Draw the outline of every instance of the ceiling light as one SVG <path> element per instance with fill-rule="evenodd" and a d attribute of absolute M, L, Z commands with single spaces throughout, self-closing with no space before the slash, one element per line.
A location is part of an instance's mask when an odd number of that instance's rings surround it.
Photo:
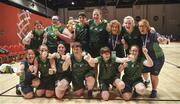
<path fill-rule="evenodd" d="M 75 5 L 75 2 L 71 2 L 72 5 Z"/>

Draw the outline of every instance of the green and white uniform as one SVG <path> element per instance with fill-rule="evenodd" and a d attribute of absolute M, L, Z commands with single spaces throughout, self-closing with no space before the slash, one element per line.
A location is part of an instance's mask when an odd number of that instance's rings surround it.
<path fill-rule="evenodd" d="M 71 76 L 70 69 L 66 70 L 68 71 L 63 71 L 62 66 L 64 62 L 65 61 L 60 58 L 57 58 L 56 61 L 56 69 L 57 69 L 56 73 L 55 77 L 56 75 L 55 81 L 58 81 L 59 79 L 59 81 L 63 79 L 66 79 L 70 84 L 71 78 Z"/>
<path fill-rule="evenodd" d="M 93 69 L 89 66 L 88 62 L 86 61 L 82 58 L 82 60 L 80 62 L 76 60 L 73 54 L 71 56 L 71 65 L 72 79 L 72 83 L 74 90 L 74 91 L 84 88 L 84 81 L 86 77 L 91 76 L 95 77 L 95 73 Z"/>
<path fill-rule="evenodd" d="M 122 30 L 122 34 L 124 38 L 124 39 L 127 43 L 128 45 L 127 54 L 129 54 L 129 51 L 132 45 L 137 45 L 141 50 L 141 48 L 143 44 L 141 37 L 141 34 L 138 28 L 138 26 L 134 26 L 134 27 L 133 31 L 129 34 L 123 26 Z M 140 54 L 142 54 L 142 51 L 140 51 Z"/>
<path fill-rule="evenodd" d="M 116 57 L 111 57 L 106 63 L 100 55 L 99 57 L 95 58 L 97 59 L 99 64 L 100 64 L 99 72 L 99 76 L 98 78 L 101 91 L 102 90 L 108 90 L 110 84 L 113 85 L 113 83 L 116 79 L 120 77 L 119 74 L 120 74 L 118 70 L 118 64 L 116 62 Z"/>
<path fill-rule="evenodd" d="M 89 35 L 88 30 L 89 32 L 89 27 L 86 25 L 84 25 L 84 26 L 80 24 L 76 24 L 75 27 L 75 41 L 77 41 L 81 43 L 82 47 L 82 49 L 86 51 L 87 52 L 89 52 L 89 45 L 88 47 L 89 39 Z"/>
<path fill-rule="evenodd" d="M 138 60 L 134 61 L 135 62 L 131 61 L 127 62 L 128 66 L 124 69 L 124 74 L 122 80 L 124 81 L 125 85 L 124 93 L 125 92 L 131 92 L 133 87 L 137 84 L 141 82 L 143 82 L 143 80 L 141 76 L 142 76 L 142 72 L 144 68 L 143 61 L 144 63 L 144 57 L 139 57 Z"/>
<path fill-rule="evenodd" d="M 51 68 L 51 66 L 48 58 L 44 63 L 38 55 L 37 59 L 38 63 L 38 70 L 40 73 L 40 82 L 41 80 L 39 87 L 36 89 L 43 89 L 50 90 L 54 90 L 55 86 L 55 75 L 49 75 L 49 68 Z"/>
<path fill-rule="evenodd" d="M 162 48 L 159 46 L 159 42 L 157 41 L 158 37 L 157 33 L 151 32 L 146 36 L 148 37 L 143 37 L 144 42 L 144 44 L 146 39 L 146 46 L 148 50 L 148 53 L 152 60 L 153 60 L 153 65 L 154 63 L 153 67 L 146 67 L 144 68 L 144 72 L 142 73 L 146 73 L 150 72 L 151 75 L 155 75 L 158 76 L 164 64 L 165 58 Z"/>
<path fill-rule="evenodd" d="M 44 31 L 42 31 L 32 30 L 33 38 L 32 37 L 31 41 L 29 45 L 26 45 L 26 49 L 33 49 L 35 53 L 36 56 L 40 55 L 39 54 L 38 50 L 41 44 L 42 44 Z"/>
<path fill-rule="evenodd" d="M 106 31 L 107 21 L 105 20 L 101 20 L 103 21 L 99 24 L 96 24 L 94 20 L 90 20 L 89 23 L 89 44 L 90 50 L 92 57 L 96 57 L 100 55 L 100 51 L 99 53 L 101 47 L 106 46 L 108 46 L 108 32 Z"/>
<path fill-rule="evenodd" d="M 65 28 L 66 27 L 59 26 L 61 27 L 52 26 L 50 26 L 46 28 L 45 31 L 46 33 L 47 31 L 47 41 L 46 46 L 47 44 L 50 53 L 56 52 L 57 50 L 57 46 L 59 41 L 63 41 L 61 40 L 60 39 L 60 38 L 54 34 L 55 31 L 59 31 L 60 33 L 64 33 L 63 32 Z"/>

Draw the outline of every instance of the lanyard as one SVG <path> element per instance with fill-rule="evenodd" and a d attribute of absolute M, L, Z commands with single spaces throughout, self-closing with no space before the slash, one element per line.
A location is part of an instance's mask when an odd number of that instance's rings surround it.
<path fill-rule="evenodd" d="M 112 37 L 111 36 L 112 40 L 112 45 L 113 51 L 115 49 L 118 41 L 118 36 L 120 35 L 117 35 L 115 41 L 114 40 L 113 35 L 111 35 Z"/>
<path fill-rule="evenodd" d="M 147 43 L 148 34 L 147 36 L 146 34 L 146 37 L 144 41 L 143 42 L 143 47 L 146 47 Z"/>
<path fill-rule="evenodd" d="M 127 57 L 126 49 L 125 48 L 124 43 L 123 46 L 124 56 Z M 122 36 L 122 38 L 125 42 L 124 36 Z"/>

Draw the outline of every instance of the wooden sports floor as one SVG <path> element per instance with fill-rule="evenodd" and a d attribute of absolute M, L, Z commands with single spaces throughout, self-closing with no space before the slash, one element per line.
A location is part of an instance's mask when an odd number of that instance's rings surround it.
<path fill-rule="evenodd" d="M 15 87 L 14 87 L 18 82 L 18 77 L 14 74 L 0 74 L 0 104 L 91 104 L 119 104 L 180 104 L 180 43 L 171 43 L 168 45 L 163 45 L 162 47 L 164 51 L 166 59 L 165 63 L 159 77 L 160 77 L 160 80 L 158 88 L 158 97 L 153 99 L 147 98 L 150 93 L 151 89 L 151 85 L 147 88 L 146 95 L 142 97 L 138 97 L 128 102 L 123 100 L 119 97 L 113 97 L 108 101 L 103 101 L 99 99 L 101 97 L 97 96 L 96 95 L 94 99 L 89 99 L 81 97 L 82 98 L 76 98 L 72 96 L 67 96 L 62 100 L 58 100 L 54 98 L 36 98 L 29 100 L 27 100 L 22 97 L 15 94 Z M 98 95 L 97 92 L 92 93 Z"/>

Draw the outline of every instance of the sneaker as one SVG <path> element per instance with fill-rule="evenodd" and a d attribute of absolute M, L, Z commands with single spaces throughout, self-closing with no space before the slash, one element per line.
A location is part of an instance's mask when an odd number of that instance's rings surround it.
<path fill-rule="evenodd" d="M 19 88 L 20 86 L 18 85 L 20 84 L 16 85 L 16 93 L 17 95 L 21 95 L 21 92 Z"/>
<path fill-rule="evenodd" d="M 156 90 L 152 90 L 150 97 L 151 98 L 156 98 L 157 96 L 157 91 Z"/>
<path fill-rule="evenodd" d="M 88 98 L 92 98 L 93 96 L 92 90 L 88 90 L 88 95 L 87 93 L 88 97 Z"/>
<path fill-rule="evenodd" d="M 144 84 L 147 89 L 149 84 L 150 84 L 150 80 L 146 80 L 145 82 L 144 80 Z"/>

